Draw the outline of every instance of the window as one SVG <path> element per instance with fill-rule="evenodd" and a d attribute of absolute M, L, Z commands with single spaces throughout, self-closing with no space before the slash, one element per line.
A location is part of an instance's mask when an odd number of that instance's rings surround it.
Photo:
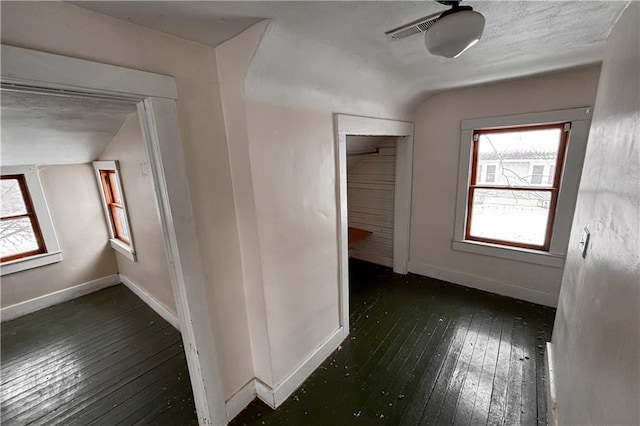
<path fill-rule="evenodd" d="M 550 242 L 553 219 L 560 181 L 560 176 L 555 176 L 551 185 L 542 185 L 544 169 L 544 165 L 530 165 L 534 162 L 543 161 L 552 162 L 561 171 L 566 145 L 566 122 L 552 125 L 494 129 L 476 129 L 473 134 L 472 161 L 472 170 L 480 170 L 486 161 L 498 161 L 499 176 L 496 176 L 496 165 L 486 165 L 487 177 L 483 183 L 476 178 L 477 173 L 472 172 L 468 190 L 469 205 L 468 209 L 465 239 L 497 244 L 548 251 Z"/>
<path fill-rule="evenodd" d="M 24 175 L 2 175 L 0 185 L 2 197 L 0 205 L 1 211 L 0 234 L 0 248 L 1 262 L 5 262 L 42 253 L 46 251 L 39 224 L 31 200 Z"/>
<path fill-rule="evenodd" d="M 57 262 L 63 260 L 38 176 L 36 167 L 31 166 L 22 167 L 3 167 L 0 182 L 0 252 L 1 276 Z"/>
<path fill-rule="evenodd" d="M 135 260 L 135 254 L 132 236 L 129 223 L 124 194 L 121 183 L 117 162 L 113 161 L 99 161 L 93 163 L 101 192 L 101 196 L 110 235 L 110 240 L 111 246 L 131 260 Z"/>
<path fill-rule="evenodd" d="M 461 127 L 461 144 L 453 248 L 457 250 L 562 268 L 566 254 L 588 134 L 591 108 L 584 108 L 480 119 L 464 120 Z"/>

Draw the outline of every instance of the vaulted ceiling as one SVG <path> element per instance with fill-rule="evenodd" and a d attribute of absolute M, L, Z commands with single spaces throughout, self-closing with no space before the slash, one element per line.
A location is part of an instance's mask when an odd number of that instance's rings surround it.
<path fill-rule="evenodd" d="M 427 95 L 443 90 L 593 64 L 601 60 L 604 40 L 628 1 L 474 1 L 464 2 L 485 15 L 487 23 L 482 41 L 456 60 L 430 56 L 425 50 L 423 37 L 419 35 L 399 41 L 391 41 L 383 32 L 420 17 L 447 9 L 435 1 L 407 2 L 394 1 L 384 2 L 324 2 L 308 1 L 286 2 L 179 2 L 99 2 L 73 2 L 99 12 L 184 38 L 215 46 L 237 34 L 259 20 L 270 19 L 269 24 L 246 77 L 245 96 L 254 100 L 344 112 L 357 111 L 386 116 L 407 116 Z"/>

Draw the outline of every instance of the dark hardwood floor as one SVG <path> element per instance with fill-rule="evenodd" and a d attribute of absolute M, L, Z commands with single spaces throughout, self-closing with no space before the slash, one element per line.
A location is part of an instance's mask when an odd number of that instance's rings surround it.
<path fill-rule="evenodd" d="M 232 425 L 370 425 L 374 424 L 397 425 L 457 424 L 476 425 L 546 425 L 546 414 L 543 353 L 544 343 L 549 340 L 555 311 L 549 308 L 510 299 L 415 275 L 402 276 L 393 274 L 391 269 L 352 260 L 350 267 L 351 303 L 351 334 L 338 350 L 275 412 L 256 400 L 233 421 Z"/>
<path fill-rule="evenodd" d="M 189 376 L 180 333 L 160 317 L 124 286 L 119 285 L 1 324 L 1 388 L 0 392 L 1 420 L 3 425 L 50 424 L 73 425 L 102 424 L 106 425 L 125 424 L 197 424 Z"/>

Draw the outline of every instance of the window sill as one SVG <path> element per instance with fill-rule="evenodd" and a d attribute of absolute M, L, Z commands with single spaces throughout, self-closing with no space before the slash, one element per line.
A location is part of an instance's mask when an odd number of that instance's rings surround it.
<path fill-rule="evenodd" d="M 117 239 L 110 239 L 110 244 L 112 248 L 130 260 L 136 263 L 136 256 L 135 252 L 131 247 Z"/>
<path fill-rule="evenodd" d="M 55 252 L 45 253 L 32 256 L 7 262 L 0 265 L 0 276 L 3 276 L 27 270 L 59 262 L 63 260 L 61 251 L 57 251 Z"/>
<path fill-rule="evenodd" d="M 452 248 L 455 250 L 467 252 L 518 261 L 546 266 L 557 268 L 563 268 L 565 261 L 565 256 L 556 254 L 527 249 L 501 246 L 493 244 L 464 240 L 454 240 Z"/>

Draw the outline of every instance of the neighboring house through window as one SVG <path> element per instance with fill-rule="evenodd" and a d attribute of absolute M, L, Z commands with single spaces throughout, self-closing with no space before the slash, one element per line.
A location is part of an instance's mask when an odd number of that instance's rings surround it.
<path fill-rule="evenodd" d="M 0 183 L 0 209 L 1 213 L 0 224 L 0 270 L 2 275 L 13 273 L 57 262 L 63 259 L 55 233 L 44 195 L 35 166 L 21 166 L 19 167 L 2 167 L 2 173 Z"/>
<path fill-rule="evenodd" d="M 131 260 L 135 261 L 135 252 L 132 235 L 129 223 L 125 199 L 119 172 L 117 161 L 98 161 L 93 163 L 94 168 L 100 189 L 103 206 L 109 230 L 111 246 Z"/>
<path fill-rule="evenodd" d="M 466 120 L 462 122 L 460 163 L 453 249 L 558 267 L 563 266 L 586 145 L 591 108 L 576 109 L 482 119 Z"/>

